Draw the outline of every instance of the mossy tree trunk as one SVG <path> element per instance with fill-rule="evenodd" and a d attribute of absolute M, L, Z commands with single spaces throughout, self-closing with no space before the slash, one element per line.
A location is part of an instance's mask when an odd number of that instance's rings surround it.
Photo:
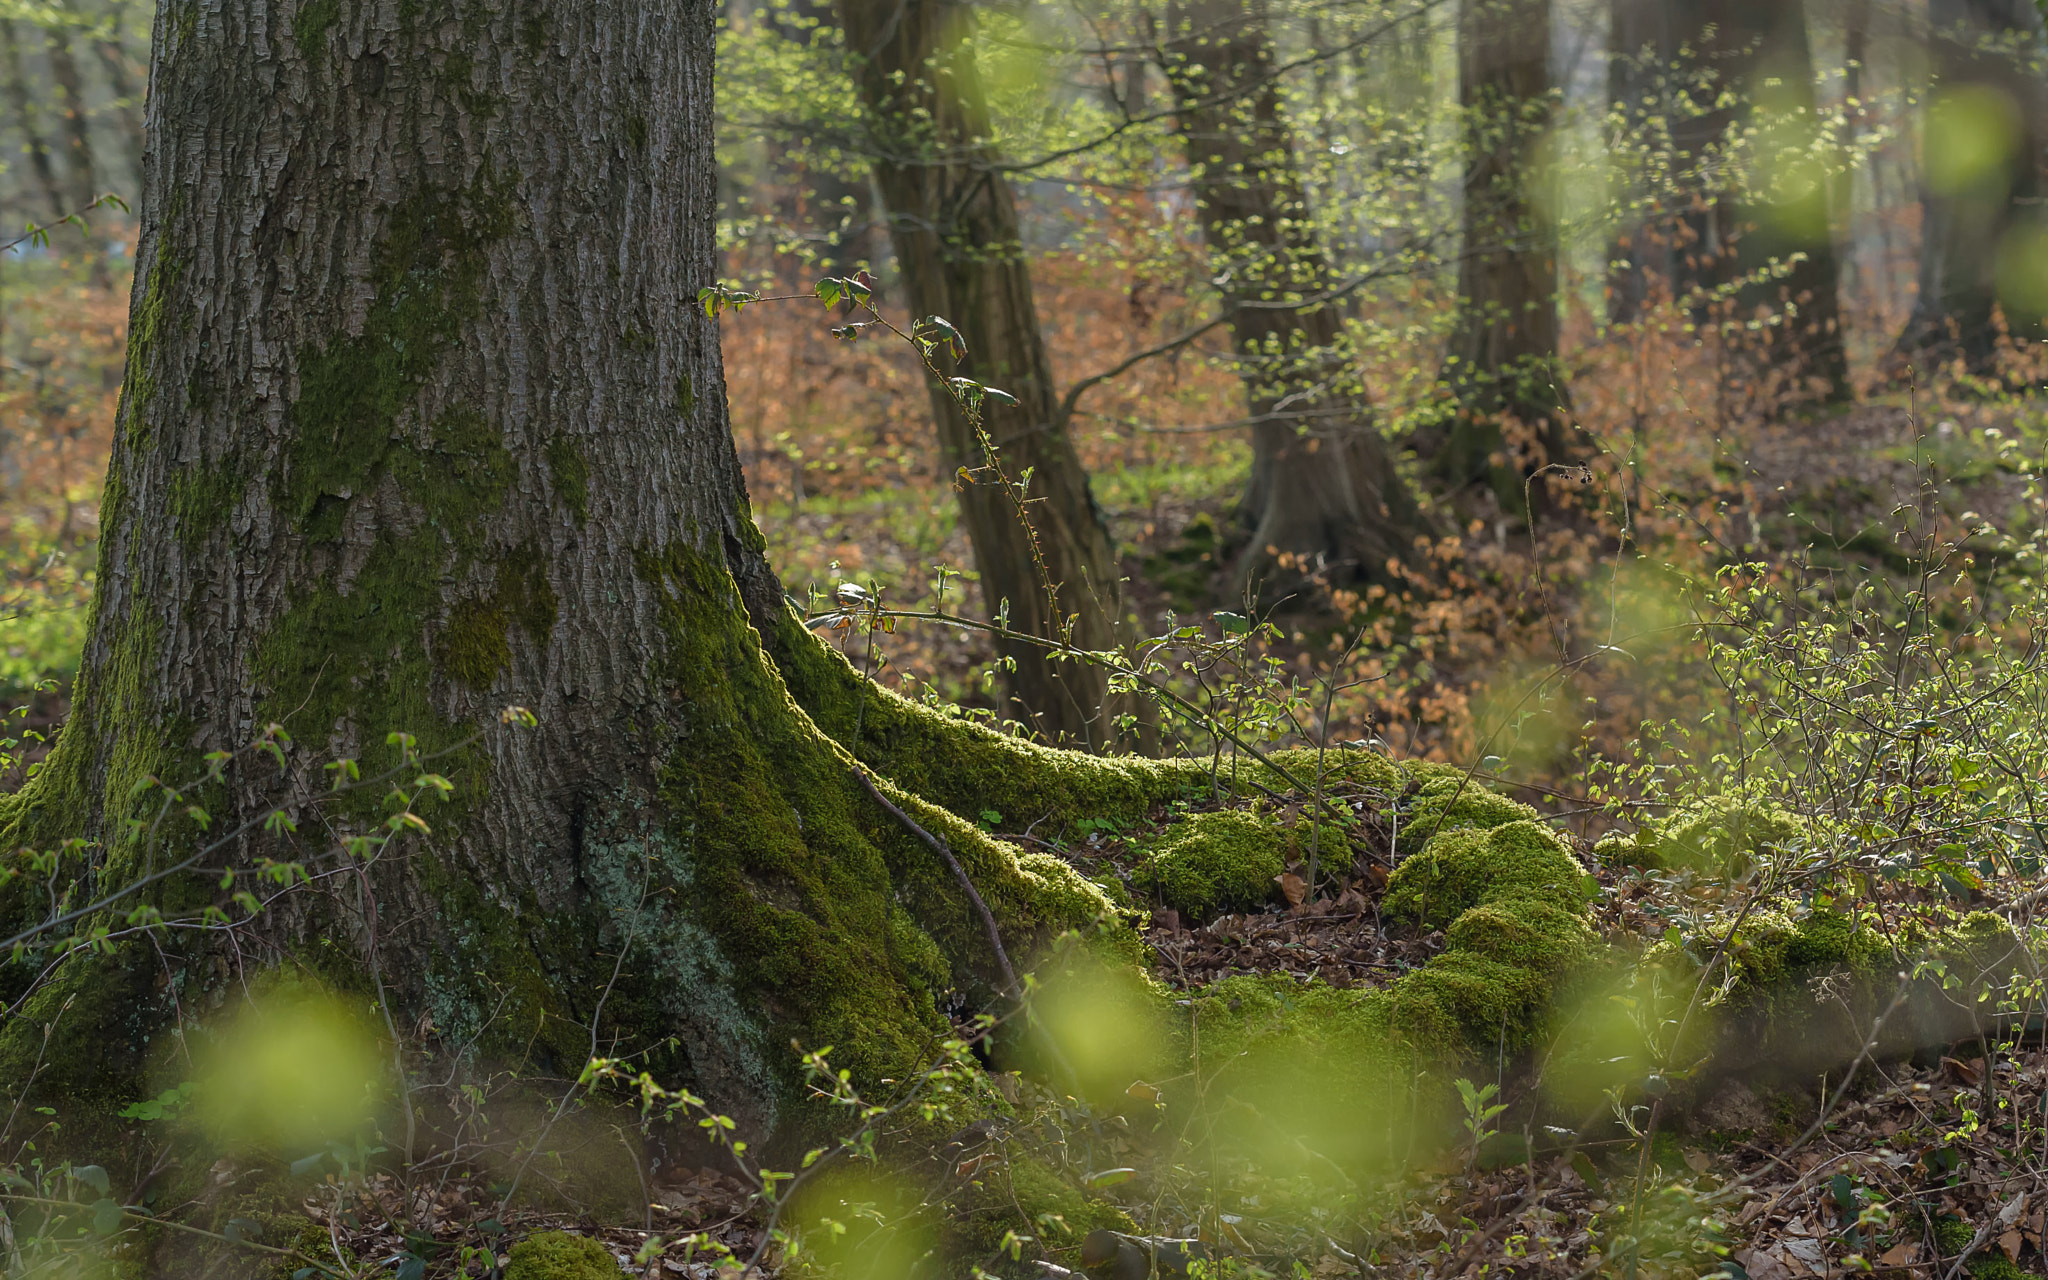
<path fill-rule="evenodd" d="M 0 1030 L 0 1090 L 29 1081 L 45 1025 L 57 1028 L 40 1086 L 101 1117 L 177 1064 L 162 1032 L 241 990 L 240 957 L 286 954 L 361 992 L 375 947 L 405 1028 L 419 1019 L 507 1064 L 576 1074 L 592 1032 L 766 1132 L 796 1095 L 790 1039 L 830 1045 L 865 1079 L 902 1074 L 945 1023 L 933 1001 L 948 989 L 991 1000 L 998 970 L 976 916 L 944 867 L 867 796 L 845 751 L 798 709 L 748 617 L 749 604 L 828 711 L 853 674 L 795 625 L 761 556 L 727 422 L 717 332 L 695 299 L 717 270 L 712 112 L 713 4 L 598 0 L 568 8 L 462 0 L 427 13 L 399 0 L 216 0 L 160 10 L 127 378 L 104 500 L 98 590 L 73 709 L 46 769 L 2 811 L 8 849 L 91 841 L 62 864 L 76 903 L 120 889 L 201 841 L 187 818 L 134 832 L 138 780 L 194 778 L 206 753 L 240 749 L 275 721 L 293 736 L 282 766 L 246 752 L 197 795 L 218 834 L 281 803 L 304 836 L 254 834 L 211 858 L 207 877 L 166 879 L 72 928 L 115 928 L 136 901 L 183 920 L 229 900 L 218 872 L 271 856 L 332 870 L 348 859 L 340 837 L 382 819 L 378 797 L 314 810 L 333 756 L 386 764 L 388 731 L 413 732 L 457 790 L 365 877 L 376 904 L 298 891 L 236 928 L 127 933 L 44 972 L 48 949 L 0 971 L 5 1003 L 28 1001 Z M 987 779 L 989 805 L 1074 795 L 1141 806 L 1158 786 L 1142 769 L 1024 747 L 893 702 L 903 775 Z M 898 790 L 898 802 L 953 845 L 1021 957 L 1037 933 L 1096 920 L 1107 903 L 1060 862 L 991 841 L 970 824 Z M 0 889 L 0 936 L 42 917 L 39 884 Z M 536 730 L 494 728 L 507 703 L 532 709 Z"/>
<path fill-rule="evenodd" d="M 1465 116 L 1466 167 L 1462 218 L 1463 248 L 1458 261 L 1458 312 L 1442 378 L 1455 397 L 1455 409 L 1434 455 L 1438 471 L 1455 487 L 1484 483 L 1509 510 L 1524 506 L 1525 476 L 1573 457 L 1563 413 L 1566 395 L 1560 368 L 1555 227 L 1537 201 L 1537 185 L 1549 179 L 1541 155 L 1554 111 L 1549 75 L 1550 11 L 1548 0 L 1463 0 L 1459 13 L 1460 104 Z M 1501 423 L 1512 417 L 1532 433 L 1534 445 L 1518 465 L 1507 454 Z M 1529 493 L 1541 507 L 1548 484 L 1540 479 Z"/>
<path fill-rule="evenodd" d="M 1029 528 L 1000 480 L 984 471 L 992 462 L 968 415 L 943 383 L 927 380 L 944 466 L 954 482 L 989 614 L 1006 613 L 1008 627 L 1031 637 L 1065 639 L 1090 650 L 1112 649 L 1127 632 L 1116 551 L 1061 410 L 1039 321 L 1012 188 L 987 147 L 990 123 L 975 61 L 971 9 L 934 0 L 839 0 L 838 8 L 854 75 L 868 111 L 876 177 L 908 306 L 917 318 L 939 316 L 954 325 L 966 341 L 963 359 L 939 352 L 941 370 L 1001 389 L 1017 403 L 986 402 L 983 427 L 996 452 L 993 462 L 1013 482 L 1028 476 Z M 1054 658 L 1039 644 L 999 641 L 1011 714 L 1052 742 L 1100 749 L 1117 740 L 1116 716 L 1133 708 L 1110 705 L 1103 668 Z"/>
<path fill-rule="evenodd" d="M 1194 184 L 1197 216 L 1230 319 L 1252 430 L 1253 468 L 1239 514 L 1250 538 L 1233 571 L 1232 594 L 1275 603 L 1311 574 L 1344 583 L 1399 581 L 1402 566 L 1417 563 L 1416 542 L 1429 528 L 1375 422 L 1344 322 L 1336 275 L 1317 242 L 1281 102 L 1273 49 L 1262 6 L 1242 0 L 1190 0 L 1170 7 L 1163 57 Z"/>
<path fill-rule="evenodd" d="M 2042 152 L 2048 141 L 2048 84 L 2043 81 L 2043 59 L 2048 57 L 2040 12 L 2025 0 L 1931 0 L 1927 11 L 1929 68 L 1933 81 L 1921 194 L 1922 226 L 1916 305 L 1890 357 L 1896 378 L 1929 377 L 1936 366 L 1960 360 L 1966 372 L 1982 377 L 1995 371 L 1998 333 L 1993 311 L 2002 307 L 2006 326 L 2022 340 L 2037 337 L 2048 298 L 2029 284 L 2041 271 L 2027 253 L 2041 233 Z M 2001 295 L 2000 283 L 2022 285 Z"/>

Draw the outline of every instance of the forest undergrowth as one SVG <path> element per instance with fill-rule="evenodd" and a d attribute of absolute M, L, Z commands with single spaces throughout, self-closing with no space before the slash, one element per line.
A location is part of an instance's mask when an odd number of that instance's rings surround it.
<path fill-rule="evenodd" d="M 0 1131 L 0 1262 L 13 1274 L 116 1274 L 131 1232 L 185 1230 L 206 1260 L 257 1251 L 281 1275 L 517 1277 L 994 1274 L 1828 1278 L 1848 1272 L 2001 1280 L 2048 1270 L 2048 1004 L 2035 960 L 2048 880 L 2048 681 L 2042 677 L 2048 418 L 2039 399 L 1934 372 L 1918 386 L 1866 380 L 1854 406 L 1819 406 L 1735 379 L 1743 344 L 1667 307 L 1627 329 L 1571 317 L 1571 409 L 1590 463 L 1535 479 L 1554 495 L 1534 520 L 1483 492 L 1434 499 L 1439 536 L 1405 588 L 1311 587 L 1274 609 L 1222 598 L 1248 454 L 1228 421 L 1237 381 L 1190 352 L 1109 387 L 1078 432 L 1146 639 L 1119 669 L 1154 685 L 1167 755 L 1204 763 L 1142 812 L 968 814 L 991 836 L 1072 864 L 1119 908 L 1096 939 L 1060 939 L 1032 959 L 1018 1001 L 977 1016 L 962 1005 L 916 1080 L 856 1081 L 806 1045 L 811 1095 L 845 1135 L 814 1151 L 752 1150 L 701 1100 L 604 1053 L 595 1012 L 587 1067 L 473 1075 L 430 1025 L 362 1027 L 317 1005 L 287 1032 L 295 1053 L 338 1057 L 374 1043 L 383 1093 L 432 1118 L 424 1158 L 393 1168 L 390 1112 L 350 1111 L 351 1136 L 181 1169 L 167 1152 L 210 1122 L 186 1085 L 128 1105 L 99 1164 L 59 1158 L 62 1120 L 18 1104 Z M 815 309 L 758 307 L 724 322 L 734 432 L 769 555 L 810 623 L 859 672 L 916 703 L 1004 730 L 990 645 L 946 471 L 934 457 L 914 356 L 882 342 L 836 342 Z M 5 263 L 6 591 L 2 675 L 13 687 L 9 769 L 33 768 L 74 668 L 122 347 L 123 299 L 42 259 Z M 1056 361 L 1074 369 L 1172 317 L 1175 298 L 1047 256 L 1039 271 Z M 1431 358 L 1421 340 L 1370 373 L 1393 421 Z M 1383 301 L 1382 329 L 1442 304 L 1420 287 Z M 411 810 L 432 764 L 406 758 L 389 785 Z M 2038 386 L 2040 360 L 2009 348 L 2009 384 Z M 1140 972 L 1101 968 L 1105 936 Z"/>

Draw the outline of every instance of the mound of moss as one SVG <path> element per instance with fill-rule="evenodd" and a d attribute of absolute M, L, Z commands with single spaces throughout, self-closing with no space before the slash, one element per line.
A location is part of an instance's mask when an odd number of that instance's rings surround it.
<path fill-rule="evenodd" d="M 1799 817 L 1769 803 L 1732 794 L 1706 797 L 1659 820 L 1644 822 L 1634 834 L 1612 833 L 1600 841 L 1594 852 L 1606 865 L 1639 867 L 1654 870 L 1691 870 L 1714 875 L 1738 875 L 1762 857 L 1786 851 L 1806 836 L 1806 825 Z"/>
<path fill-rule="evenodd" d="M 1225 810 L 1198 814 L 1170 829 L 1132 876 L 1132 885 L 1189 918 L 1200 919 L 1218 911 L 1248 910 L 1264 902 L 1275 890 L 1274 879 L 1283 872 L 1286 837 L 1272 822 L 1249 812 Z"/>
<path fill-rule="evenodd" d="M 1461 829 L 1490 829 L 1521 821 L 1533 821 L 1539 816 L 1533 808 L 1489 791 L 1485 786 L 1461 772 L 1451 769 L 1429 779 L 1400 807 L 1400 828 L 1396 838 L 1396 856 L 1406 856 L 1417 852 L 1438 835 Z"/>
<path fill-rule="evenodd" d="M 504 1280 L 624 1280 L 625 1273 L 608 1250 L 596 1240 L 559 1231 L 536 1233 L 512 1247 L 509 1264 L 504 1271 Z"/>
<path fill-rule="evenodd" d="M 1472 908 L 1511 901 L 1546 904 L 1577 918 L 1586 900 L 1584 869 L 1558 836 L 1534 820 L 1518 820 L 1491 827 L 1445 831 L 1432 838 L 1418 853 L 1401 862 L 1389 880 L 1382 910 L 1389 916 L 1438 927 L 1451 925 Z"/>

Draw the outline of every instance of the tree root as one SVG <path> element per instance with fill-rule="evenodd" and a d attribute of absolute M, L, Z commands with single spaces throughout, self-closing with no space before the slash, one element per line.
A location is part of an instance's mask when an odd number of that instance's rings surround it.
<path fill-rule="evenodd" d="M 950 869 L 979 915 L 1003 976 L 1006 991 L 1015 996 L 1019 995 L 1017 976 L 1003 944 L 995 917 L 962 865 L 944 841 L 928 831 L 903 810 L 884 796 L 864 769 L 857 764 L 850 764 L 850 770 L 876 802 L 909 831 L 938 853 Z"/>

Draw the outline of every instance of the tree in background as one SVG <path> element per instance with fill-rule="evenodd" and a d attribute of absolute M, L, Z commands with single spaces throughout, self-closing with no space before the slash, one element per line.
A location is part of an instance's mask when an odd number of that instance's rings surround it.
<path fill-rule="evenodd" d="M 1549 179 L 1542 156 L 1556 102 L 1550 86 L 1550 8 L 1548 0 L 1463 0 L 1459 14 L 1460 101 L 1467 149 L 1455 326 L 1449 340 L 1443 379 L 1455 398 L 1454 415 L 1436 446 L 1435 465 L 1453 489 L 1483 481 L 1510 510 L 1524 504 L 1525 478 L 1548 462 L 1565 462 L 1574 455 L 1561 411 L 1568 401 L 1559 360 L 1556 229 L 1537 199 L 1536 185 Z M 1508 456 L 1500 424 L 1510 417 L 1533 433 L 1535 447 L 1519 466 Z M 1540 480 L 1529 496 L 1539 497 L 1549 486 Z"/>
<path fill-rule="evenodd" d="M 927 384 L 946 471 L 957 477 L 957 491 L 988 613 L 1022 635 L 1100 650 L 1116 646 L 1126 633 L 1118 561 L 1056 395 L 1010 183 L 987 146 L 991 124 L 975 59 L 971 9 L 934 0 L 839 0 L 845 43 L 870 121 L 876 179 L 908 305 L 917 317 L 943 317 L 962 335 L 965 352 L 937 352 L 944 376 L 970 378 L 1005 391 L 1012 402 L 987 401 L 981 437 L 951 389 L 936 379 Z M 1031 641 L 998 639 L 1009 705 L 1004 708 L 1052 742 L 1102 749 L 1117 739 L 1116 716 L 1101 668 L 1059 660 Z M 1000 476 L 1028 486 L 1027 527 Z"/>
<path fill-rule="evenodd" d="M 1343 582 L 1396 582 L 1430 528 L 1381 434 L 1359 376 L 1356 350 L 1344 333 L 1345 308 L 1339 277 L 1317 242 L 1280 94 L 1280 80 L 1261 0 L 1188 0 L 1170 7 L 1160 58 L 1170 84 L 1211 272 L 1229 320 L 1252 431 L 1252 473 L 1238 512 L 1249 539 L 1233 571 L 1232 590 L 1270 604 L 1312 574 Z"/>
<path fill-rule="evenodd" d="M 2041 216 L 2043 148 L 2048 145 L 2048 85 L 2043 78 L 2044 41 L 2041 12 L 2025 0 L 1930 0 L 1926 15 L 1931 98 L 1923 123 L 1921 198 L 1922 217 L 1916 306 L 1890 357 L 1894 377 L 1925 380 L 1937 366 L 1959 360 L 1968 374 L 1991 375 L 1997 362 L 1997 308 L 2015 336 L 2037 337 L 2048 302 L 2048 288 L 2038 284 L 2048 266 L 2048 224 Z"/>
<path fill-rule="evenodd" d="M 1610 283 L 1610 316 L 1618 321 L 1635 318 L 1656 279 L 1700 319 L 1718 324 L 1738 354 L 1728 367 L 1729 384 L 1753 392 L 1768 371 L 1793 380 L 1804 395 L 1836 400 L 1847 394 L 1848 374 L 1839 303 L 1839 267 L 1828 208 L 1830 190 L 1815 98 L 1813 65 L 1803 5 L 1772 0 L 1613 0 L 1610 15 L 1610 88 L 1617 114 L 1649 132 L 1677 198 L 1652 205 L 1623 237 Z"/>

